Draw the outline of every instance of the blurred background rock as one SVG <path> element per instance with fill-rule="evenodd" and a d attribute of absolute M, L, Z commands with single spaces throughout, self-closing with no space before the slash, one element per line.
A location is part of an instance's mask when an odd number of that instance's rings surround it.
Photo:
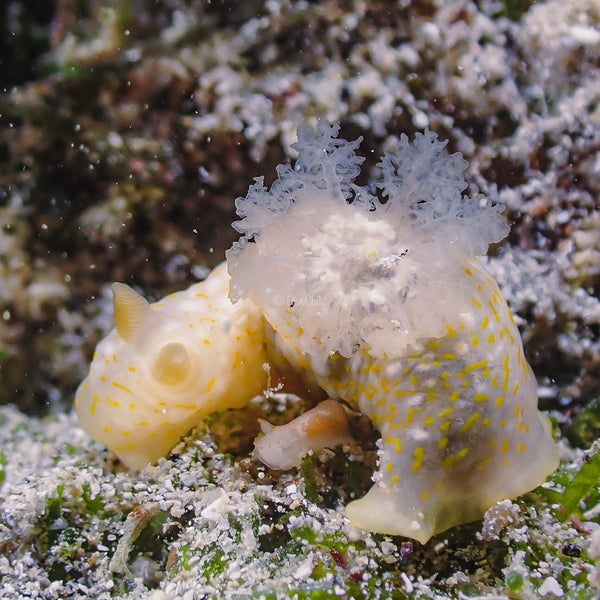
<path fill-rule="evenodd" d="M 341 137 L 364 136 L 363 185 L 382 150 L 393 149 L 399 135 L 429 127 L 449 142 L 449 151 L 461 151 L 469 162 L 470 193 L 481 193 L 507 206 L 506 216 L 513 226 L 509 239 L 493 249 L 489 267 L 502 285 L 521 327 L 528 357 L 541 385 L 542 407 L 574 415 L 600 392 L 600 222 L 598 214 L 600 167 L 600 11 L 597 0 L 545 1 L 329 1 L 250 0 L 244 3 L 170 0 L 57 0 L 43 3 L 17 0 L 4 3 L 0 21 L 0 403 L 13 403 L 29 413 L 67 410 L 96 343 L 113 326 L 109 284 L 115 280 L 130 283 L 152 300 L 202 279 L 233 240 L 234 201 L 259 174 L 273 181 L 275 165 L 292 157 L 296 128 L 321 116 L 341 123 Z"/>

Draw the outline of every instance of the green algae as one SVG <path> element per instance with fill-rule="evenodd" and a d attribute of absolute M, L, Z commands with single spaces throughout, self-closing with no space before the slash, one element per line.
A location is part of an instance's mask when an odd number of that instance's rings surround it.
<path fill-rule="evenodd" d="M 0 451 L 0 487 L 1 487 L 5 479 L 6 473 L 6 467 L 8 460 L 6 455 L 4 452 Z"/>
<path fill-rule="evenodd" d="M 60 518 L 62 517 L 63 511 L 63 497 L 65 488 L 65 484 L 61 481 L 56 487 L 56 495 L 47 498 L 44 513 L 42 519 L 45 526 L 49 528 Z"/>
<path fill-rule="evenodd" d="M 585 534 L 572 529 L 569 520 L 559 521 L 555 492 L 564 495 L 563 506 L 571 506 L 580 497 L 575 516 L 596 500 L 589 484 L 597 468 L 597 453 L 591 452 L 580 466 L 564 466 L 552 482 L 509 504 L 513 521 L 507 520 L 503 528 L 490 530 L 486 520 L 454 528 L 423 545 L 401 537 L 361 534 L 343 526 L 339 513 L 343 506 L 341 498 L 358 491 L 352 473 L 334 450 L 305 458 L 303 469 L 276 476 L 251 459 L 215 453 L 216 446 L 204 428 L 189 436 L 168 460 L 138 476 L 105 470 L 65 472 L 47 493 L 45 507 L 38 517 L 38 535 L 20 540 L 20 544 L 38 557 L 52 581 L 89 581 L 95 570 L 85 566 L 97 563 L 98 577 L 126 543 L 121 541 L 131 515 L 162 502 L 165 508 L 151 512 L 136 538 L 130 540 L 122 573 L 111 572 L 115 597 L 128 597 L 141 585 L 149 591 L 192 576 L 211 598 L 224 597 L 234 584 L 244 590 L 244 597 L 295 598 L 327 598 L 341 595 L 350 598 L 410 598 L 426 589 L 440 599 L 503 593 L 513 600 L 529 600 L 547 576 L 548 564 L 554 564 L 553 576 L 568 600 L 588 600 L 585 592 L 590 560 L 585 551 Z M 54 441 L 38 435 L 35 424 L 24 430 L 9 420 L 6 431 L 15 438 L 29 437 L 37 446 L 65 448 L 66 430 Z M 65 452 L 57 464 L 49 451 L 47 460 L 58 473 L 63 469 L 61 462 L 80 465 L 82 456 L 96 445 L 83 448 L 81 442 L 71 439 L 72 453 Z M 369 452 L 362 454 L 355 448 L 351 462 L 365 471 L 357 487 L 368 488 L 373 466 Z M 234 564 L 243 564 L 262 575 L 262 581 L 247 585 L 243 572 L 230 571 Z M 177 507 L 178 498 L 189 498 L 178 510 L 169 510 L 170 503 Z M 96 490 L 114 489 L 110 498 Z M 82 481 L 71 480 L 75 472 Z"/>
<path fill-rule="evenodd" d="M 565 428 L 565 435 L 570 442 L 575 446 L 582 448 L 589 448 L 592 444 L 600 435 L 600 397 L 593 399 L 575 416 L 570 424 Z"/>

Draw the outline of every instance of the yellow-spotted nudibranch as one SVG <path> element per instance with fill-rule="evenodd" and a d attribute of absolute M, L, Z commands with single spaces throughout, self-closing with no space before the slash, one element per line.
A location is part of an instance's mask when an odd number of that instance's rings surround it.
<path fill-rule="evenodd" d="M 75 406 L 81 425 L 93 438 L 109 447 L 128 468 L 139 469 L 165 455 L 191 429 L 212 412 L 243 406 L 266 387 L 267 374 L 262 367 L 266 360 L 263 316 L 250 301 L 233 304 L 228 297 L 229 276 L 224 262 L 212 272 L 206 280 L 151 304 L 125 284 L 114 283 L 115 329 L 98 344 L 88 375 L 76 392 Z"/>
<path fill-rule="evenodd" d="M 361 140 L 349 142 L 335 137 L 339 128 L 320 123 L 318 131 L 299 129 L 296 167 L 278 166 L 278 180 L 267 190 L 260 178 L 236 204 L 240 219 L 233 226 L 243 235 L 228 253 L 232 299 L 249 299 L 261 309 L 272 328 L 276 345 L 294 367 L 311 372 L 329 395 L 352 403 L 370 418 L 381 434 L 378 469 L 373 486 L 366 496 L 349 504 L 345 513 L 354 524 L 376 532 L 408 536 L 422 542 L 454 525 L 477 519 L 498 500 L 515 497 L 539 485 L 557 467 L 558 457 L 546 418 L 537 409 L 536 380 L 524 356 L 520 335 L 500 290 L 478 256 L 487 252 L 488 244 L 503 239 L 508 231 L 499 207 L 461 195 L 466 186 L 462 173 L 466 165 L 460 154 L 446 155 L 434 132 L 418 133 L 413 144 L 403 135 L 394 154 L 386 154 L 378 165 L 379 178 L 369 190 L 352 184 L 362 161 L 354 152 Z"/>

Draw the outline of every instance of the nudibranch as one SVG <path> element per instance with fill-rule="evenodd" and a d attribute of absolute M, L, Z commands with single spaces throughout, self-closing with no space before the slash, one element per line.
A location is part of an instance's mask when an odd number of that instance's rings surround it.
<path fill-rule="evenodd" d="M 509 231 L 498 206 L 489 206 L 482 197 L 470 198 L 462 194 L 467 185 L 462 174 L 467 165 L 460 154 L 447 155 L 433 131 L 417 134 L 413 144 L 403 134 L 394 153 L 385 155 L 378 165 L 379 179 L 369 189 L 353 184 L 363 160 L 354 153 L 361 140 L 349 142 L 336 138 L 338 127 L 320 123 L 317 131 L 299 129 L 295 167 L 279 165 L 277 179 L 268 190 L 260 177 L 235 204 L 240 218 L 233 226 L 243 235 L 227 253 L 233 301 L 250 300 L 260 308 L 274 332 L 275 344 L 295 369 L 309 371 L 330 396 L 350 402 L 371 419 L 380 433 L 379 466 L 370 492 L 347 506 L 346 513 L 352 523 L 375 532 L 408 536 L 424 543 L 433 535 L 458 524 L 477 519 L 498 500 L 515 497 L 538 486 L 557 467 L 558 457 L 546 417 L 538 411 L 536 380 L 524 356 L 520 334 L 497 285 L 478 256 L 486 253 L 489 243 L 501 241 Z"/>
<path fill-rule="evenodd" d="M 315 407 L 284 425 L 275 426 L 265 421 L 261 423 L 263 434 L 255 439 L 255 454 L 259 460 L 271 468 L 285 470 L 299 465 L 304 455 L 311 451 L 315 453 L 326 448 L 331 448 L 353 442 L 345 410 L 339 402 L 329 399 L 321 402 Z"/>
<path fill-rule="evenodd" d="M 113 283 L 115 328 L 98 344 L 89 373 L 76 392 L 75 408 L 82 426 L 93 438 L 109 447 L 128 468 L 139 469 L 167 454 L 183 436 L 212 412 L 245 406 L 252 397 L 262 392 L 267 384 L 267 372 L 262 368 L 266 361 L 263 316 L 250 301 L 233 304 L 228 297 L 229 276 L 224 262 L 214 270 L 206 280 L 151 304 L 126 284 Z"/>

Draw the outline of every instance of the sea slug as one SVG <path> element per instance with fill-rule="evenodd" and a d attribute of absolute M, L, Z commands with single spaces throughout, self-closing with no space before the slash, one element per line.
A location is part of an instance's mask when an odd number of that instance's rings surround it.
<path fill-rule="evenodd" d="M 315 407 L 284 425 L 274 426 L 264 420 L 261 424 L 264 435 L 258 436 L 255 442 L 255 455 L 266 465 L 275 469 L 290 469 L 298 465 L 304 456 L 310 451 L 314 453 L 326 448 L 352 443 L 352 438 L 345 410 L 340 403 L 333 400 L 324 400 Z"/>
<path fill-rule="evenodd" d="M 115 329 L 98 344 L 89 373 L 76 392 L 75 407 L 81 425 L 93 438 L 109 447 L 128 468 L 139 469 L 165 455 L 191 429 L 212 412 L 245 406 L 251 398 L 265 390 L 268 376 L 263 366 L 266 361 L 263 317 L 250 301 L 232 304 L 228 297 L 229 276 L 224 262 L 214 270 L 206 280 L 151 304 L 125 284 L 113 284 L 115 319 Z"/>
<path fill-rule="evenodd" d="M 242 235 L 227 254 L 231 283 L 230 295 L 234 301 L 249 300 L 259 307 L 274 332 L 274 345 L 298 371 L 310 373 L 330 396 L 348 401 L 369 417 L 381 434 L 378 473 L 368 495 L 349 504 L 345 513 L 354 524 L 376 532 L 408 536 L 422 542 L 454 525 L 477 519 L 498 500 L 515 497 L 539 485 L 557 467 L 558 457 L 547 419 L 538 410 L 536 380 L 524 356 L 520 335 L 501 292 L 480 258 L 490 243 L 502 240 L 508 231 L 499 207 L 461 194 L 467 186 L 462 174 L 467 164 L 459 154 L 446 155 L 434 132 L 418 133 L 413 144 L 403 134 L 395 153 L 384 155 L 378 166 L 380 177 L 370 189 L 353 184 L 363 159 L 354 154 L 361 140 L 349 142 L 335 137 L 339 129 L 321 122 L 317 131 L 299 129 L 295 167 L 279 165 L 277 179 L 268 190 L 261 177 L 235 205 L 241 219 L 233 225 Z"/>

